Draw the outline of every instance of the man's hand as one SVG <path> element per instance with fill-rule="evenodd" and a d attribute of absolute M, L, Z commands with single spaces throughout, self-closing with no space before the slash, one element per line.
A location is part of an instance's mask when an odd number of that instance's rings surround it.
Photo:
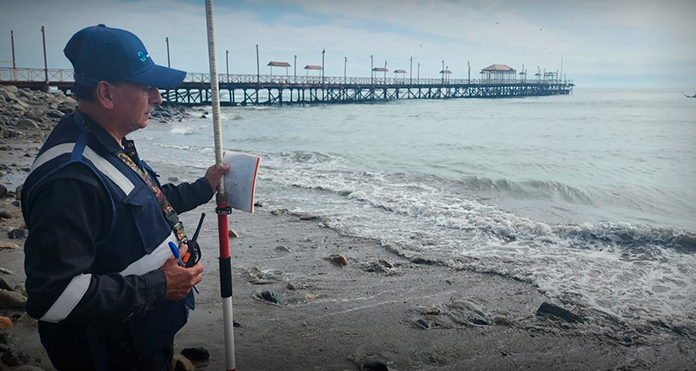
<path fill-rule="evenodd" d="M 202 281 L 203 266 L 200 262 L 189 268 L 185 268 L 180 266 L 177 259 L 172 256 L 164 264 L 160 269 L 165 273 L 166 281 L 166 292 L 163 300 L 178 300 L 186 296 L 190 291 L 194 285 Z M 187 244 L 182 244 L 179 250 L 181 256 L 184 255 L 188 248 Z"/>
<path fill-rule="evenodd" d="M 230 169 L 230 165 L 223 165 L 219 168 L 216 167 L 216 165 L 212 165 L 212 166 L 208 168 L 205 174 L 205 177 L 209 182 L 212 187 L 214 192 L 217 192 L 218 187 L 222 176 Z"/>

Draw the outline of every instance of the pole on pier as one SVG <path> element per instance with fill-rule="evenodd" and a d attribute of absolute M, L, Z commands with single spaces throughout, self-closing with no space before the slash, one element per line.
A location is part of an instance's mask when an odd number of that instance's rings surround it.
<path fill-rule="evenodd" d="M 442 60 L 442 73 L 441 71 L 442 77 L 442 85 L 444 85 L 444 71 L 445 69 L 444 60 Z"/>
<path fill-rule="evenodd" d="M 417 84 L 420 84 L 419 79 L 420 63 L 419 61 L 418 63 L 417 78 Z"/>
<path fill-rule="evenodd" d="M 470 73 L 471 69 L 470 65 L 470 61 L 468 59 L 467 63 L 468 69 L 468 84 L 470 84 Z"/>
<path fill-rule="evenodd" d="M 408 84 L 412 85 L 412 62 L 413 58 L 411 55 L 410 60 L 410 66 L 409 70 L 410 78 L 410 83 Z"/>
<path fill-rule="evenodd" d="M 261 83 L 260 82 L 260 68 L 259 55 L 258 44 L 256 44 L 256 50 L 257 68 L 257 84 Z"/>
<path fill-rule="evenodd" d="M 13 80 L 16 80 L 16 61 L 15 57 L 14 38 L 14 33 L 12 29 L 11 32 L 11 39 L 12 53 L 13 73 Z"/>
<path fill-rule="evenodd" d="M 167 36 L 165 40 L 166 41 L 167 53 L 167 55 L 168 67 L 171 68 L 170 61 L 170 55 L 169 40 Z"/>
<path fill-rule="evenodd" d="M 387 62 L 385 59 L 384 69 L 385 67 L 384 76 L 384 82 L 386 85 L 386 78 L 387 66 Z"/>
<path fill-rule="evenodd" d="M 294 80 L 296 84 L 297 82 L 297 77 L 296 73 L 297 65 L 297 57 L 298 56 L 294 55 Z"/>
<path fill-rule="evenodd" d="M 563 56 L 561 59 L 560 77 L 564 76 L 563 75 Z"/>
<path fill-rule="evenodd" d="M 524 63 L 522 66 L 522 81 L 523 83 L 526 82 L 526 73 Z"/>
<path fill-rule="evenodd" d="M 325 51 L 325 47 L 322 51 L 322 71 L 321 69 L 322 84 L 324 84 L 325 83 L 324 78 L 324 63 Z"/>
<path fill-rule="evenodd" d="M 228 83 L 230 82 L 229 73 L 229 50 L 226 50 L 226 82 Z"/>
<path fill-rule="evenodd" d="M 16 61 L 15 57 L 14 38 L 14 33 L 12 29 L 11 31 L 11 39 L 12 57 L 13 69 L 16 70 Z"/>
<path fill-rule="evenodd" d="M 374 81 L 373 83 L 374 77 L 374 68 L 373 59 L 373 55 L 370 56 L 371 60 L 371 85 L 374 85 Z"/>
<path fill-rule="evenodd" d="M 227 204 L 227 197 L 224 187 L 224 176 L 218 187 L 216 196 L 220 254 L 219 262 L 220 270 L 220 282 L 222 303 L 226 366 L 226 371 L 236 371 L 235 363 L 232 294 L 231 260 L 229 251 L 228 216 L 230 209 Z M 213 10 L 212 0 L 206 0 L 206 17 L 210 72 L 210 79 L 212 98 L 212 107 L 215 149 L 216 167 L 223 166 L 222 136 L 221 132 L 219 90 L 216 61 Z"/>
<path fill-rule="evenodd" d="M 41 29 L 43 41 L 43 51 L 44 55 L 45 71 L 45 90 L 48 91 L 49 89 L 49 81 L 48 74 L 47 59 L 46 46 L 45 29 L 42 25 Z"/>
<path fill-rule="evenodd" d="M 344 84 L 347 84 L 346 72 L 347 70 L 347 57 L 344 57 Z"/>

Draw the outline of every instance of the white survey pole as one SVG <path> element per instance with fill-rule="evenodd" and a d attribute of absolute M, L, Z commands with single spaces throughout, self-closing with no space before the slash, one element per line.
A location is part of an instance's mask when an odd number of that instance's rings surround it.
<path fill-rule="evenodd" d="M 223 321 L 226 363 L 226 371 L 236 371 L 234 345 L 231 267 L 231 260 L 229 252 L 228 220 L 227 216 L 230 212 L 227 202 L 227 196 L 224 189 L 224 177 L 219 184 L 216 198 L 217 206 L 216 211 L 218 218 L 218 227 L 220 251 L 220 283 L 223 308 Z M 220 117 L 219 89 L 216 62 L 213 10 L 212 0 L 206 0 L 206 15 L 211 87 L 216 166 L 222 166 L 223 160 L 222 141 Z"/>

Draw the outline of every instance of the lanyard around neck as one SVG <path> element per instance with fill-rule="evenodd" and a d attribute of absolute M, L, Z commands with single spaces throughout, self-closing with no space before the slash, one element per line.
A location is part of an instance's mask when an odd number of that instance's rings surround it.
<path fill-rule="evenodd" d="M 118 152 L 117 157 L 136 173 L 148 186 L 156 195 L 156 197 L 168 223 L 178 238 L 182 243 L 186 243 L 188 239 L 185 233 L 183 224 L 179 219 L 177 214 L 164 194 L 160 187 L 156 185 L 149 175 L 147 171 L 136 165 L 134 161 L 124 152 Z"/>

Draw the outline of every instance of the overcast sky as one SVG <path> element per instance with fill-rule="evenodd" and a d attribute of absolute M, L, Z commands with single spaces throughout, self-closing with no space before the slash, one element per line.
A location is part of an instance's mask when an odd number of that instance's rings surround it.
<path fill-rule="evenodd" d="M 409 58 L 413 56 L 413 78 L 420 62 L 420 77 L 439 77 L 443 59 L 455 78 L 467 78 L 467 59 L 471 62 L 472 78 L 478 77 L 478 72 L 490 64 L 506 64 L 518 70 L 524 65 L 531 77 L 538 67 L 550 71 L 560 70 L 563 57 L 563 71 L 581 87 L 665 87 L 696 89 L 696 0 L 647 0 L 558 0 L 554 1 L 470 0 L 218 0 L 214 2 L 218 65 L 219 73 L 225 73 L 225 51 L 229 49 L 229 73 L 256 73 L 255 44 L 260 46 L 261 73 L 268 73 L 267 63 L 272 60 L 293 63 L 297 54 L 298 75 L 305 75 L 303 67 L 308 64 L 321 64 L 321 52 L 325 47 L 325 76 L 343 76 L 344 57 L 348 57 L 347 75 L 369 77 L 371 54 L 377 67 L 387 61 L 389 70 L 399 69 L 410 70 Z M 71 35 L 83 27 L 101 23 L 133 32 L 142 39 L 156 63 L 167 65 L 166 36 L 170 39 L 171 66 L 191 72 L 209 72 L 204 0 L 0 0 L 0 60 L 11 60 L 10 30 L 14 30 L 17 67 L 43 67 L 41 27 L 45 25 L 49 68 L 72 68 L 61 51 Z M 285 74 L 285 69 L 275 68 L 273 74 Z"/>

